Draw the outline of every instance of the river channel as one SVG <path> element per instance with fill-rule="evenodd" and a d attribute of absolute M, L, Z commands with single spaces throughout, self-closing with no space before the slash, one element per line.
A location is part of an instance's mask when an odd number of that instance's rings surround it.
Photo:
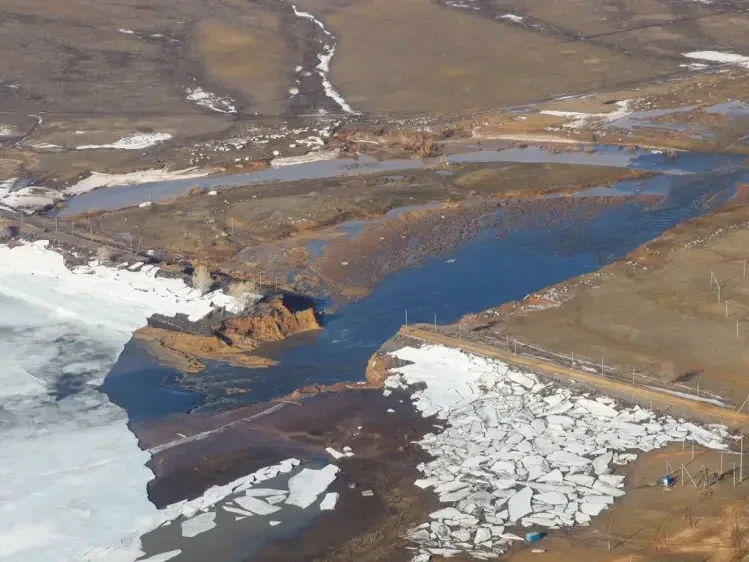
<path fill-rule="evenodd" d="M 103 387 L 113 401 L 127 410 L 132 420 L 165 414 L 165 408 L 183 412 L 187 403 L 198 409 L 223 408 L 242 403 L 264 401 L 311 383 L 329 384 L 341 381 L 361 381 L 370 355 L 406 321 L 451 323 L 465 315 L 521 298 L 544 287 L 592 271 L 623 256 L 636 247 L 683 222 L 708 212 L 731 198 L 737 184 L 749 181 L 749 170 L 738 165 L 742 157 L 698 155 L 680 158 L 674 163 L 660 156 L 642 155 L 640 163 L 657 170 L 656 157 L 673 173 L 656 176 L 643 182 L 623 182 L 608 188 L 595 188 L 580 200 L 580 213 L 557 220 L 537 221 L 503 230 L 500 208 L 494 227 L 486 229 L 451 253 L 390 274 L 366 297 L 345 306 L 325 318 L 323 329 L 259 348 L 258 354 L 278 360 L 279 365 L 265 369 L 241 369 L 213 362 L 188 385 L 195 395 L 178 394 L 157 408 L 149 401 L 163 399 L 164 386 L 173 386 L 174 374 L 162 373 L 158 377 L 151 363 L 143 365 L 153 376 L 133 376 L 136 355 L 145 353 L 136 345 L 129 345 L 119 360 L 127 363 L 127 369 L 115 368 Z M 618 197 L 617 202 L 593 213 L 584 211 L 600 197 Z M 225 398 L 223 388 L 244 388 L 244 393 Z"/>

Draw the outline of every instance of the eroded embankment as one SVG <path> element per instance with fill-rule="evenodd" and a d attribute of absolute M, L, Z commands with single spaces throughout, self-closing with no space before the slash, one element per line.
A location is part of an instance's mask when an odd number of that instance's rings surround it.
<path fill-rule="evenodd" d="M 226 318 L 209 328 L 210 334 L 174 330 L 161 327 L 148 326 L 135 331 L 135 336 L 146 343 L 147 349 L 167 364 L 184 373 L 199 373 L 206 367 L 200 359 L 227 361 L 232 365 L 250 368 L 268 367 L 277 363 L 273 360 L 248 354 L 262 343 L 282 340 L 292 335 L 321 328 L 313 306 L 294 310 L 285 304 L 281 297 L 260 304 L 250 313 Z"/>

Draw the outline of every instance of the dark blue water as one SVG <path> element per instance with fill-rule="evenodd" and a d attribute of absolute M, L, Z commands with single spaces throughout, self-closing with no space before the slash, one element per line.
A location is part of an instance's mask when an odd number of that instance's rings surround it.
<path fill-rule="evenodd" d="M 449 256 L 429 260 L 417 267 L 398 271 L 383 280 L 368 297 L 348 305 L 326 319 L 324 329 L 260 348 L 259 354 L 279 360 L 279 366 L 266 369 L 241 369 L 214 362 L 198 376 L 205 388 L 243 387 L 248 392 L 230 398 L 232 403 L 264 401 L 311 383 L 329 384 L 334 382 L 362 380 L 367 362 L 372 353 L 404 324 L 407 310 L 409 323 L 427 322 L 452 323 L 467 313 L 479 311 L 521 298 L 542 288 L 594 270 L 623 256 L 633 249 L 680 223 L 709 211 L 730 198 L 737 183 L 749 180 L 749 170 L 731 170 L 715 173 L 670 176 L 670 191 L 656 204 L 633 197 L 625 203 L 553 221 L 535 220 L 505 231 L 500 216 L 496 227 L 487 230 Z M 122 400 L 117 392 L 110 393 L 110 398 L 136 416 L 144 415 L 144 405 L 153 400 L 145 387 L 136 392 L 128 387 L 138 400 Z M 172 398 L 169 406 L 149 407 L 148 412 L 163 411 L 180 405 Z M 656 182 L 660 193 L 664 179 L 660 177 L 646 181 L 642 188 L 648 193 L 648 181 Z M 222 401 L 205 407 L 225 407 L 228 402 Z M 593 201 L 585 200 L 582 205 L 594 205 Z M 154 379 L 142 378 L 145 383 L 152 383 Z"/>
<path fill-rule="evenodd" d="M 127 411 L 131 422 L 160 417 L 167 414 L 187 411 L 202 401 L 206 396 L 201 393 L 175 388 L 173 385 L 179 373 L 162 365 L 139 344 L 134 338 L 126 345 L 117 362 L 106 378 L 100 389 L 108 395 L 110 400 Z"/>

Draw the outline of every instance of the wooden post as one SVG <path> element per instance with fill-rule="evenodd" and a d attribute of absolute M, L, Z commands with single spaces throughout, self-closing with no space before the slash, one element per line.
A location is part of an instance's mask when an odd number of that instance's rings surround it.
<path fill-rule="evenodd" d="M 732 463 L 733 469 L 732 471 L 733 475 L 733 485 L 735 488 L 736 484 L 736 471 L 735 462 Z"/>
<path fill-rule="evenodd" d="M 93 232 L 91 220 L 89 218 L 89 225 L 90 241 L 92 241 L 93 237 Z"/>
<path fill-rule="evenodd" d="M 55 232 L 58 232 L 58 217 L 55 217 Z"/>
<path fill-rule="evenodd" d="M 635 370 L 633 366 L 632 373 L 632 384 L 634 387 L 635 383 Z"/>
<path fill-rule="evenodd" d="M 72 219 L 71 226 L 71 235 L 74 235 L 74 233 L 75 219 Z"/>
<path fill-rule="evenodd" d="M 517 355 L 517 341 L 518 340 L 514 339 L 514 354 Z"/>
<path fill-rule="evenodd" d="M 406 308 L 405 310 L 405 324 L 407 328 L 408 326 L 408 312 Z"/>

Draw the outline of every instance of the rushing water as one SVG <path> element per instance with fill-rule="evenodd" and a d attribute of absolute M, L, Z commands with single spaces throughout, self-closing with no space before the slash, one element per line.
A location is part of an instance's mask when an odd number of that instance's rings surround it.
<path fill-rule="evenodd" d="M 654 177 L 644 182 L 624 182 L 610 189 L 613 194 L 658 193 L 663 197 L 657 204 L 646 205 L 637 196 L 596 213 L 584 213 L 562 220 L 513 228 L 499 237 L 494 229 L 485 231 L 449 256 L 430 260 L 416 267 L 398 271 L 381 282 L 369 296 L 346 306 L 325 320 L 324 329 L 260 348 L 260 354 L 277 359 L 280 365 L 266 369 L 243 369 L 212 362 L 199 376 L 200 388 L 207 390 L 235 387 L 248 389 L 246 393 L 232 397 L 231 402 L 268 400 L 310 383 L 328 384 L 345 380 L 361 380 L 370 355 L 405 322 L 407 310 L 409 323 L 432 322 L 451 323 L 467 313 L 478 311 L 517 299 L 542 288 L 599 268 L 682 222 L 705 213 L 730 198 L 737 183 L 749 180 L 749 170 L 732 170 L 722 172 Z M 110 398 L 136 416 L 144 414 L 138 405 L 121 399 L 118 392 L 110 393 Z M 681 162 L 686 167 L 705 169 L 705 162 Z M 227 401 L 209 402 L 206 407 L 224 407 Z M 145 397 L 150 392 L 142 388 L 138 393 Z"/>

